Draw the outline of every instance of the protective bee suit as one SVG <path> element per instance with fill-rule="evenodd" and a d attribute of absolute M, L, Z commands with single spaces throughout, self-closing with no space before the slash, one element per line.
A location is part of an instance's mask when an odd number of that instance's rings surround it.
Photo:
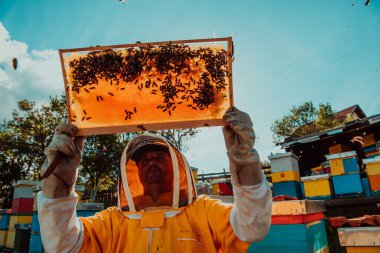
<path fill-rule="evenodd" d="M 42 238 L 46 252 L 197 252 L 245 252 L 249 246 L 249 242 L 260 240 L 265 236 L 269 228 L 271 208 L 271 194 L 269 186 L 265 178 L 260 184 L 245 186 L 239 185 L 236 179 L 232 180 L 235 199 L 235 204 L 227 204 L 203 195 L 197 197 L 191 171 L 185 158 L 181 152 L 161 137 L 148 135 L 140 135 L 129 142 L 122 155 L 120 166 L 118 186 L 118 207 L 112 207 L 86 218 L 77 218 L 75 212 L 77 197 L 73 191 L 67 196 L 60 198 L 49 198 L 42 193 L 38 194 L 38 207 Z M 167 147 L 171 158 L 173 170 L 173 191 L 159 195 L 155 202 L 149 195 L 144 195 L 144 189 L 139 177 L 139 171 L 135 161 L 131 158 L 134 152 L 145 145 L 159 145 Z"/>

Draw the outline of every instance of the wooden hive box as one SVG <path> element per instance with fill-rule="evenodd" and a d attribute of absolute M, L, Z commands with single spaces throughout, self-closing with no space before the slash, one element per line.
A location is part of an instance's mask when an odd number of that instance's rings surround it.
<path fill-rule="evenodd" d="M 325 212 L 326 211 L 325 206 L 325 202 L 320 200 L 288 200 L 286 201 L 274 201 L 272 204 L 272 215 L 302 215 L 321 212 Z"/>
<path fill-rule="evenodd" d="M 32 253 L 40 253 L 44 252 L 44 250 L 42 242 L 41 234 L 39 233 L 31 233 L 29 248 L 29 252 Z"/>
<path fill-rule="evenodd" d="M 231 38 L 207 39 L 144 43 L 59 50 L 66 92 L 69 120 L 78 126 L 78 135 L 102 134 L 122 132 L 130 132 L 185 128 L 224 125 L 223 116 L 226 110 L 233 105 L 232 86 L 232 61 L 233 49 Z"/>
<path fill-rule="evenodd" d="M 6 245 L 7 239 L 7 235 L 8 231 L 6 230 L 0 230 L 0 247 L 5 247 Z"/>
<path fill-rule="evenodd" d="M 341 246 L 345 246 L 348 253 L 376 253 L 380 252 L 380 227 L 348 227 L 346 228 L 339 228 L 338 233 Z"/>
<path fill-rule="evenodd" d="M 299 160 L 297 156 L 293 153 L 292 152 L 288 152 L 286 153 L 280 153 L 273 155 L 272 155 L 267 158 L 271 161 L 270 162 L 272 173 L 275 172 L 279 172 L 294 171 L 298 173 L 299 173 L 298 160 Z"/>
<path fill-rule="evenodd" d="M 18 224 L 28 224 L 28 223 L 32 224 L 32 218 L 33 218 L 32 214 L 28 215 L 11 215 L 10 220 L 9 227 L 9 231 L 15 231 L 15 225 Z"/>
<path fill-rule="evenodd" d="M 318 199 L 318 197 L 322 199 L 326 199 L 331 198 L 332 192 L 331 194 L 331 190 L 329 178 L 330 176 L 327 174 L 323 174 L 321 175 L 316 175 L 312 176 L 302 177 L 301 180 L 303 184 L 305 197 L 307 198 Z"/>
<path fill-rule="evenodd" d="M 0 217 L 0 230 L 7 230 L 9 225 L 10 218 L 10 214 L 8 213 L 2 213 Z"/>
<path fill-rule="evenodd" d="M 365 159 L 363 159 L 363 164 L 365 164 L 366 171 L 370 185 L 371 190 L 375 196 L 380 194 L 380 156 L 376 156 L 376 157 Z"/>
<path fill-rule="evenodd" d="M 272 183 L 282 182 L 291 181 L 295 181 L 300 182 L 300 176 L 298 172 L 294 171 L 284 171 L 282 172 L 273 172 L 272 175 Z"/>
<path fill-rule="evenodd" d="M 331 175 L 335 176 L 336 175 L 342 175 L 348 173 L 358 172 L 359 170 L 358 164 L 356 159 L 357 155 L 355 151 L 351 151 L 347 152 L 339 153 L 331 155 L 326 155 L 326 159 L 330 161 L 330 165 Z"/>
<path fill-rule="evenodd" d="M 13 249 L 15 240 L 15 236 L 16 232 L 14 229 L 13 231 L 9 231 L 7 232 L 6 247 L 7 248 Z"/>
<path fill-rule="evenodd" d="M 284 195 L 289 196 L 295 197 L 299 199 L 303 198 L 302 197 L 302 194 L 301 183 L 293 180 L 293 181 L 278 182 L 274 183 L 273 184 L 273 195 L 276 196 Z"/>
<path fill-rule="evenodd" d="M 363 189 L 359 173 L 350 173 L 352 174 L 347 174 L 336 176 L 332 176 L 332 180 L 333 184 L 334 192 L 337 198 L 351 197 L 355 197 L 360 196 L 363 194 Z"/>
<path fill-rule="evenodd" d="M 304 224 L 295 224 L 273 225 L 272 224 L 267 235 L 264 239 L 258 242 L 252 242 L 247 252 L 250 253 L 282 253 L 286 252 L 299 253 L 328 253 L 329 251 L 324 219 Z"/>

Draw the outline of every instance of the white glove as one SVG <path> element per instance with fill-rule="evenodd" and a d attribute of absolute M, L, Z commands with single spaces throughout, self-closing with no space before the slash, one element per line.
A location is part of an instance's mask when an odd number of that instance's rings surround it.
<path fill-rule="evenodd" d="M 50 186 L 56 184 L 64 184 L 68 190 L 75 184 L 77 177 L 77 168 L 80 162 L 82 152 L 84 144 L 84 136 L 74 136 L 78 128 L 74 125 L 69 123 L 65 123 L 57 126 L 54 134 L 52 140 L 48 146 L 44 151 L 46 158 L 41 170 L 40 174 L 43 176 L 47 169 L 57 156 L 63 155 L 63 158 L 52 173 L 59 180 L 55 180 L 51 179 Z M 49 180 L 50 178 L 44 179 Z"/>
<path fill-rule="evenodd" d="M 260 160 L 258 154 L 253 148 L 255 140 L 255 135 L 252 122 L 248 114 L 239 110 L 235 107 L 231 107 L 226 112 L 223 118 L 228 125 L 223 128 L 223 132 L 228 155 L 230 162 L 231 181 L 234 184 L 240 185 L 244 175 L 253 175 L 260 178 L 245 178 L 244 181 L 248 182 L 248 185 L 255 184 L 255 182 L 261 182 L 261 176 Z"/>

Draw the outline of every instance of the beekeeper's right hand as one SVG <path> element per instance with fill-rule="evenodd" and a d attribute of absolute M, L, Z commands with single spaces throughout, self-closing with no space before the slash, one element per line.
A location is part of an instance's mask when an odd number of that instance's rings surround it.
<path fill-rule="evenodd" d="M 74 125 L 69 123 L 65 123 L 57 126 L 51 142 L 44 151 L 46 158 L 40 172 L 41 176 L 45 173 L 49 166 L 58 155 L 63 155 L 63 158 L 49 177 L 43 180 L 42 189 L 44 195 L 49 198 L 57 198 L 64 197 L 70 194 L 73 188 L 77 178 L 77 168 L 80 162 L 82 152 L 84 144 L 84 136 L 75 136 L 78 128 Z"/>

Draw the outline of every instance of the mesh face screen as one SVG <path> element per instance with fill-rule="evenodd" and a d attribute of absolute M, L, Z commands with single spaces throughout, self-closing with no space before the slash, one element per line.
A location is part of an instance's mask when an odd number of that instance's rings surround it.
<path fill-rule="evenodd" d="M 61 50 L 61 60 L 64 77 L 70 121 L 78 126 L 79 130 L 78 134 L 97 134 L 146 130 L 169 129 L 217 125 L 223 125 L 222 117 L 224 113 L 232 104 L 232 75 L 231 68 L 232 54 L 228 50 L 226 40 L 224 46 L 221 41 L 216 45 L 208 43 L 199 43 L 195 46 L 184 44 L 146 44 L 129 46 L 101 47 L 88 48 L 82 51 L 74 50 Z"/>

